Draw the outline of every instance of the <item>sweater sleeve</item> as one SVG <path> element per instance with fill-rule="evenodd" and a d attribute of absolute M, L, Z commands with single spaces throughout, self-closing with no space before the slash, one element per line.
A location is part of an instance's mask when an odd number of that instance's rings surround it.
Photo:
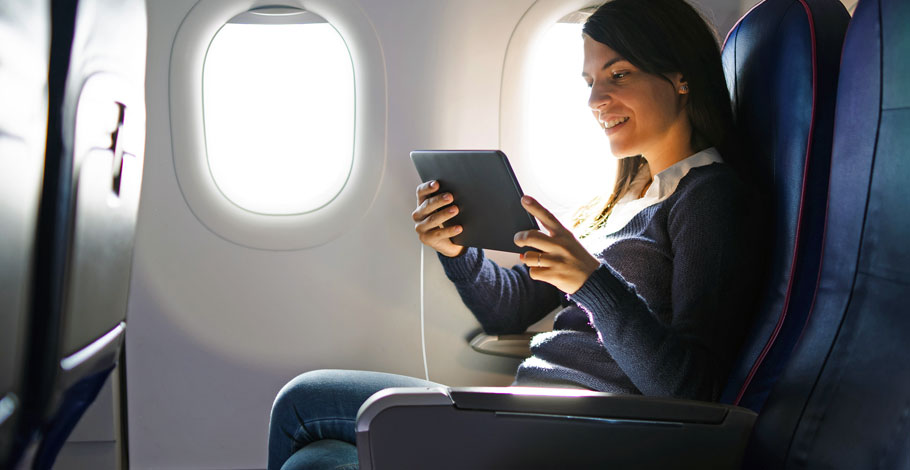
<path fill-rule="evenodd" d="M 710 400 L 717 398 L 725 378 L 729 338 L 744 320 L 737 313 L 723 310 L 736 302 L 730 302 L 732 292 L 725 287 L 730 279 L 743 280 L 737 260 L 746 248 L 743 218 L 748 217 L 744 199 L 738 197 L 735 189 L 711 182 L 696 187 L 678 199 L 671 207 L 667 222 L 673 260 L 672 287 L 672 322 L 662 322 L 654 315 L 632 285 L 610 266 L 603 264 L 571 298 L 587 312 L 603 344 L 622 369 L 644 395 L 671 396 Z"/>
<path fill-rule="evenodd" d="M 455 286 L 465 304 L 476 317 L 487 334 L 506 334 L 521 333 L 558 306 L 563 295 L 559 290 L 549 284 L 531 279 L 527 267 L 520 264 L 509 269 L 503 268 L 485 257 L 482 250 L 468 247 L 462 255 L 452 258 L 439 255 L 446 274 Z"/>

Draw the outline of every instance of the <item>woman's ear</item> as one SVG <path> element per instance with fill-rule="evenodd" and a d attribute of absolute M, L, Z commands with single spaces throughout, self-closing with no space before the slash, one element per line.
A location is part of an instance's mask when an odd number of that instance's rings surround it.
<path fill-rule="evenodd" d="M 677 72 L 670 75 L 671 82 L 673 83 L 676 90 L 678 94 L 684 95 L 689 93 L 689 86 L 685 77 L 681 73 Z"/>
<path fill-rule="evenodd" d="M 674 87 L 677 98 L 677 102 L 681 110 L 684 109 L 688 106 L 688 96 L 690 89 L 687 81 L 681 73 L 677 72 L 669 75 L 668 77 Z"/>

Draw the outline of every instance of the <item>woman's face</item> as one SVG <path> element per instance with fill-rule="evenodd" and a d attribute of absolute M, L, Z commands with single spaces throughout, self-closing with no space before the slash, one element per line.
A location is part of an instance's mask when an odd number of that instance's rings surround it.
<path fill-rule="evenodd" d="M 641 71 L 609 47 L 585 35 L 583 76 L 591 89 L 589 104 L 594 116 L 608 137 L 613 155 L 620 158 L 643 154 L 650 161 L 651 155 L 682 152 L 688 147 L 691 130 L 684 108 L 685 96 L 679 91 L 684 83 L 679 73 L 668 76 L 673 83 L 661 77 Z"/>

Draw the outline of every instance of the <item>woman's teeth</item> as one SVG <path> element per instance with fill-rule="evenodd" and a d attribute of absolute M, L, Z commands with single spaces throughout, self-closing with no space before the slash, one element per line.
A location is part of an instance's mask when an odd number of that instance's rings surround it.
<path fill-rule="evenodd" d="M 602 123 L 604 129 L 609 129 L 614 127 L 627 121 L 628 121 L 629 117 L 625 117 L 617 119 L 603 122 Z"/>

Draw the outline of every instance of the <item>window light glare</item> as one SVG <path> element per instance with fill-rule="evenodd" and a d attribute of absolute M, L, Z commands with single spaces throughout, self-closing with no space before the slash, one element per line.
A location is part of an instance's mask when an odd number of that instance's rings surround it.
<path fill-rule="evenodd" d="M 331 201 L 343 187 L 350 173 L 353 160 L 354 120 L 354 86 L 353 69 L 349 52 L 339 33 L 329 23 L 285 24 L 237 24 L 227 23 L 213 39 L 205 59 L 203 75 L 203 106 L 208 163 L 213 179 L 224 196 L 238 206 L 253 212 L 272 215 L 298 214 L 316 210 Z"/>
<path fill-rule="evenodd" d="M 565 216 L 571 216 L 577 208 L 589 202 L 594 196 L 608 194 L 612 190 L 617 162 L 610 152 L 608 141 L 587 105 L 590 90 L 581 76 L 583 56 L 582 23 L 555 23 L 536 45 L 531 65 L 531 81 L 529 91 L 530 119 L 529 124 L 530 152 L 529 156 L 530 170 L 552 210 L 565 221 Z"/>

